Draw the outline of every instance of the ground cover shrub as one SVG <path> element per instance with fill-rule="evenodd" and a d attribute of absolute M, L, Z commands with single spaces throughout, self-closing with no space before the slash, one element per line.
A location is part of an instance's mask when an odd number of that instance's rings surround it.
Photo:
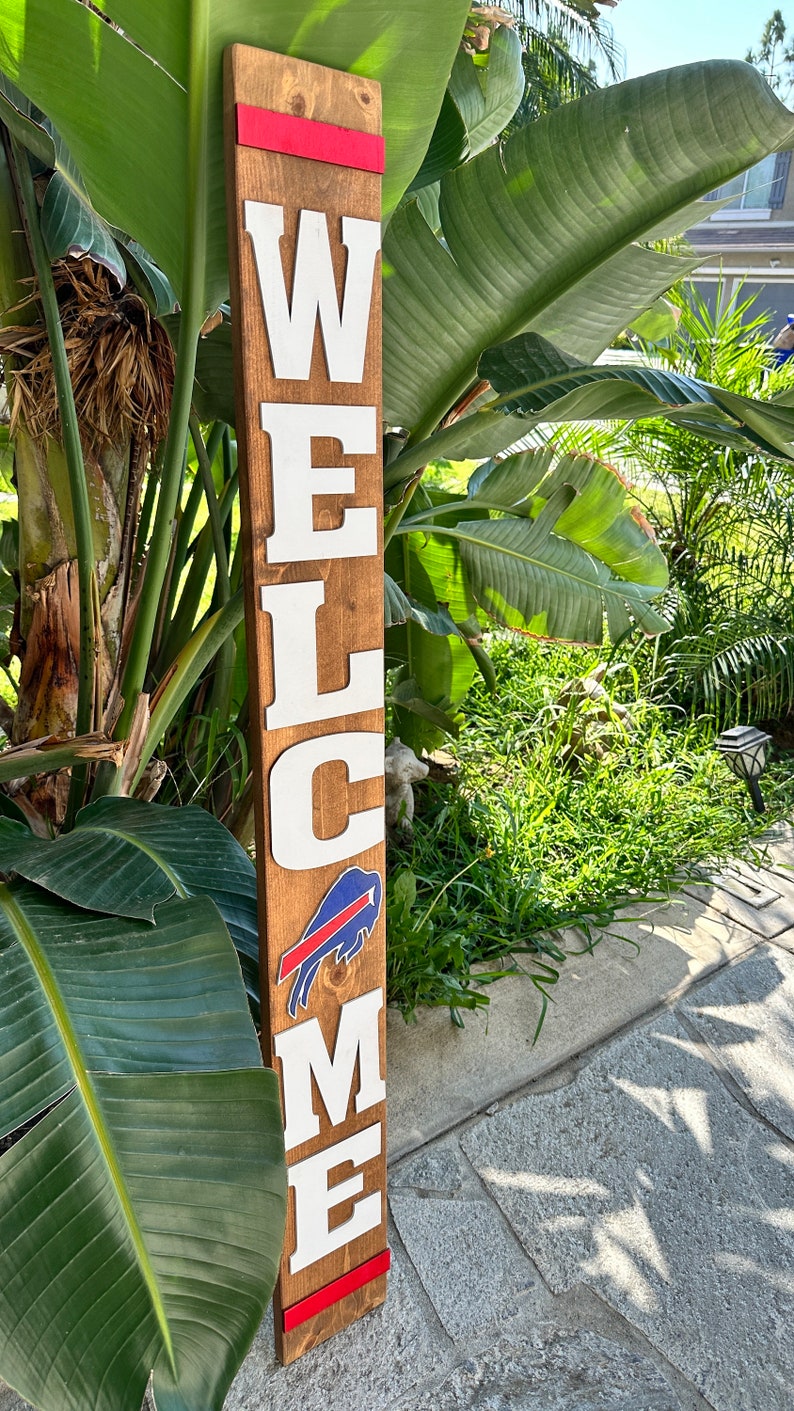
<path fill-rule="evenodd" d="M 680 709 L 643 698 L 633 669 L 613 662 L 603 684 L 614 699 L 629 707 L 634 729 L 614 728 L 609 753 L 566 768 L 560 757 L 577 715 L 571 707 L 560 715 L 557 703 L 566 683 L 586 675 L 600 660 L 591 649 L 527 640 L 494 639 L 489 646 L 496 670 L 496 694 L 476 685 L 467 702 L 465 727 L 450 748 L 461 766 L 456 784 L 426 782 L 418 789 L 414 839 L 391 847 L 388 887 L 389 998 L 410 1019 L 418 1005 L 449 1005 L 454 1020 L 488 1002 L 487 983 L 515 964 L 528 972 L 541 995 L 541 1023 L 571 942 L 560 937 L 561 928 L 580 927 L 581 947 L 594 948 L 606 929 L 621 934 L 617 913 L 642 902 L 666 898 L 685 879 L 701 875 L 705 863 L 746 852 L 769 822 L 788 815 L 794 805 L 794 782 L 786 756 L 774 756 L 762 783 L 768 811 L 764 818 L 753 813 L 744 787 L 731 777 L 713 746 L 715 727 L 707 717 L 693 719 Z"/>

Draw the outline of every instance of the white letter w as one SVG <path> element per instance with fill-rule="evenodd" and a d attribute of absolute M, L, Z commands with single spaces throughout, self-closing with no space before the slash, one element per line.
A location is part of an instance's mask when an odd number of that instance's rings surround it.
<path fill-rule="evenodd" d="M 380 223 L 351 217 L 342 217 L 342 242 L 348 254 L 341 316 L 335 281 L 326 216 L 323 212 L 307 210 L 300 211 L 295 259 L 291 311 L 288 302 L 279 242 L 284 230 L 284 212 L 281 206 L 253 201 L 245 201 L 245 229 L 251 236 L 274 372 L 277 378 L 304 380 L 309 379 L 315 328 L 319 317 L 329 377 L 332 382 L 362 382 L 375 259 L 380 243 Z"/>

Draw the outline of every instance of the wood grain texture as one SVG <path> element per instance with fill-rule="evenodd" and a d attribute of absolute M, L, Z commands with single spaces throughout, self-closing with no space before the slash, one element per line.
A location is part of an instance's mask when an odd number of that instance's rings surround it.
<path fill-rule="evenodd" d="M 290 985 L 276 983 L 280 956 L 297 942 L 331 884 L 350 863 L 384 874 L 383 844 L 338 865 L 303 871 L 284 870 L 272 858 L 266 789 L 270 768 L 285 749 L 302 740 L 348 730 L 383 731 L 383 709 L 295 727 L 266 731 L 263 713 L 274 697 L 270 617 L 258 606 L 261 585 L 323 579 L 326 599 L 317 614 L 318 686 L 322 693 L 347 686 L 349 653 L 383 647 L 382 543 L 373 557 L 277 565 L 266 563 L 266 541 L 273 528 L 269 437 L 260 430 L 260 402 L 375 406 L 381 427 L 381 309 L 379 264 L 375 276 L 363 382 L 330 382 L 317 330 L 309 382 L 274 378 L 252 251 L 243 223 L 243 201 L 255 200 L 284 206 L 285 233 L 282 245 L 287 291 L 292 290 L 292 263 L 299 212 L 304 209 L 327 212 L 338 293 L 343 287 L 346 254 L 341 244 L 342 215 L 380 221 L 380 177 L 371 173 L 236 145 L 234 103 L 241 102 L 374 134 L 380 132 L 380 92 L 375 82 L 236 44 L 225 53 L 227 183 L 236 386 L 251 713 L 251 748 L 256 780 L 256 825 L 264 1061 L 278 1070 L 272 1047 L 273 1035 L 308 1017 L 316 1017 L 332 1054 L 341 1003 L 385 984 L 385 907 L 373 934 L 350 964 L 324 961 L 312 990 L 309 1009 L 292 1022 L 286 1009 Z M 295 1213 L 291 1194 L 284 1256 L 275 1298 L 277 1352 L 288 1363 L 385 1298 L 385 1275 L 288 1335 L 282 1334 L 280 1312 L 385 1249 L 385 1103 L 356 1115 L 351 1097 L 346 1123 L 331 1127 L 319 1093 L 315 1093 L 320 1135 L 289 1153 L 291 1164 L 380 1121 L 383 1131 L 383 1158 L 364 1167 L 364 1193 L 383 1192 L 382 1223 L 376 1229 L 293 1276 L 286 1261 L 295 1244 Z M 348 813 L 383 804 L 382 780 L 348 785 L 345 764 L 333 761 L 316 771 L 314 794 L 314 826 L 317 837 L 331 837 L 343 829 Z M 338 442 L 320 437 L 314 443 L 313 462 L 320 465 L 356 464 L 356 494 L 315 498 L 314 529 L 338 528 L 344 508 L 376 505 L 381 526 L 382 466 L 380 456 L 343 456 Z M 351 1214 L 352 1201 L 330 1213 L 334 1227 Z M 380 1011 L 381 1070 L 385 1078 L 385 1014 Z M 330 1174 L 333 1185 L 353 1174 L 349 1163 Z"/>
<path fill-rule="evenodd" d="M 283 1347 L 279 1357 L 285 1365 L 294 1361 L 304 1354 L 344 1329 L 351 1323 L 385 1302 L 387 1294 L 387 1275 L 384 1274 L 306 1322 L 283 1338 Z"/>

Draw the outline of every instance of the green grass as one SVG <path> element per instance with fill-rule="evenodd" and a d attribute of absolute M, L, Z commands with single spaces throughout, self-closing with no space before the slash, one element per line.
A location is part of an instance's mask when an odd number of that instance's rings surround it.
<path fill-rule="evenodd" d="M 571 770 L 559 758 L 575 713 L 570 709 L 554 731 L 555 703 L 564 684 L 591 671 L 599 657 L 587 649 L 516 640 L 491 643 L 498 681 L 497 697 L 476 686 L 466 701 L 467 724 L 457 744 L 448 746 L 461 763 L 457 785 L 427 783 L 418 789 L 414 842 L 390 848 L 387 890 L 389 997 L 410 1019 L 418 1005 L 449 1005 L 457 1023 L 462 1011 L 487 1003 L 487 983 L 504 971 L 505 957 L 518 954 L 545 1002 L 566 958 L 556 931 L 574 925 L 582 928 L 587 948 L 594 946 L 620 909 L 642 901 L 664 899 L 705 864 L 749 851 L 753 840 L 774 820 L 794 813 L 794 781 L 789 761 L 774 756 L 762 781 L 768 812 L 764 817 L 753 813 L 745 788 L 732 777 L 713 746 L 714 728 L 707 720 L 692 722 L 681 712 L 636 698 L 636 676 L 627 668 L 617 668 L 605 682 L 613 698 L 629 707 L 635 728 L 630 734 L 615 724 L 611 754 Z M 472 973 L 483 962 L 487 973 Z"/>

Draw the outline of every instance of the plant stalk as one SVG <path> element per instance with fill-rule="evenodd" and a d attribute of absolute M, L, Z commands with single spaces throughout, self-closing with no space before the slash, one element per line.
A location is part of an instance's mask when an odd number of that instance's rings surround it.
<path fill-rule="evenodd" d="M 26 224 L 51 353 L 69 483 L 77 562 L 80 639 L 78 669 L 78 696 L 75 727 L 76 735 L 88 734 L 94 727 L 96 679 L 101 648 L 101 625 L 97 611 L 98 595 L 92 522 L 82 447 L 68 360 L 50 261 L 42 235 L 34 184 L 27 155 L 12 135 L 11 146 L 18 180 L 23 216 Z M 69 828 L 84 797 L 88 766 L 79 764 L 72 771 L 65 824 Z"/>
<path fill-rule="evenodd" d="M 408 485 L 401 501 L 394 507 L 386 518 L 384 524 L 384 552 L 399 528 L 422 478 L 426 467 L 421 467 L 414 475 Z"/>
<path fill-rule="evenodd" d="M 217 422 L 206 448 L 197 417 L 193 414 L 190 421 L 190 430 L 196 452 L 201 479 L 203 483 L 211 529 L 216 566 L 215 604 L 222 608 L 231 598 L 229 562 L 225 530 L 229 523 L 229 517 L 222 518 L 212 474 L 213 453 L 219 447 L 224 425 Z M 234 638 L 230 633 L 222 643 L 216 659 L 208 709 L 211 718 L 216 708 L 222 717 L 228 715 L 236 650 Z"/>
<path fill-rule="evenodd" d="M 121 762 L 123 751 L 121 745 L 97 734 L 91 734 L 52 744 L 47 741 L 33 741 L 25 746 L 17 746 L 0 753 L 0 782 L 4 782 L 56 772 L 64 768 L 76 769 L 78 761 L 108 761 Z"/>
<path fill-rule="evenodd" d="M 180 594 L 179 601 L 156 659 L 154 671 L 161 681 L 176 655 L 180 652 L 194 630 L 194 624 L 213 557 L 211 526 L 208 520 L 199 532 L 187 577 Z M 237 486 L 237 472 L 233 479 L 224 486 L 219 499 L 219 510 L 222 524 L 231 513 Z"/>
<path fill-rule="evenodd" d="M 158 742 L 162 737 L 188 694 L 227 638 L 235 629 L 244 616 L 243 594 L 240 589 L 222 609 L 200 627 L 176 659 L 172 673 L 153 701 L 149 730 L 139 766 L 132 784 L 131 793 L 135 790 Z"/>
<path fill-rule="evenodd" d="M 174 391 L 163 465 L 159 502 L 145 570 L 144 582 L 121 688 L 124 704 L 115 732 L 117 738 L 123 738 L 129 729 L 138 697 L 144 688 L 159 605 L 166 576 L 188 433 L 198 340 L 204 320 L 208 186 L 207 159 L 207 109 L 209 0 L 194 0 L 191 9 L 188 92 L 188 175 L 184 246 L 185 255 L 183 299 L 176 362 Z"/>
<path fill-rule="evenodd" d="M 200 426 L 195 413 L 191 413 L 189 424 L 190 432 L 196 452 L 201 480 L 207 505 L 216 564 L 216 590 L 219 596 L 221 606 L 227 602 L 230 596 L 228 555 L 219 505 L 212 474 L 212 464 L 202 436 Z"/>
<path fill-rule="evenodd" d="M 197 319 L 191 331 L 189 318 L 183 317 L 177 354 L 174 391 L 163 465 L 157 512 L 144 571 L 144 579 L 132 638 L 121 684 L 124 706 L 115 730 L 116 738 L 124 738 L 128 731 L 138 697 L 144 686 L 161 596 L 167 573 L 176 507 L 182 480 L 182 474 L 191 404 L 197 344 L 201 323 Z"/>

